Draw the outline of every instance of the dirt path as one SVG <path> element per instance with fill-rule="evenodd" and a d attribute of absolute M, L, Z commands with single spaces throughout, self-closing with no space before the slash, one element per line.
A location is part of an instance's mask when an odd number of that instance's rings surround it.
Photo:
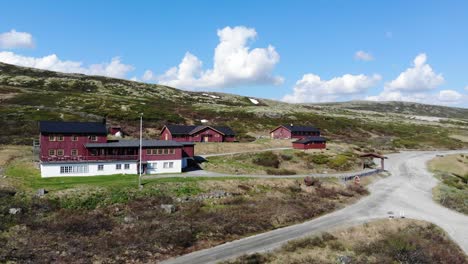
<path fill-rule="evenodd" d="M 391 176 L 376 182 L 369 186 L 371 194 L 367 197 L 352 205 L 337 211 L 304 223 L 275 230 L 227 243 L 208 249 L 195 252 L 163 262 L 167 264 L 172 263 L 214 263 L 218 261 L 229 259 L 245 254 L 267 251 L 277 248 L 289 240 L 294 239 L 339 227 L 354 225 L 375 219 L 388 218 L 390 212 L 397 216 L 401 214 L 408 218 L 419 219 L 432 222 L 444 229 L 457 244 L 467 253 L 468 249 L 468 216 L 455 212 L 436 203 L 432 200 L 432 188 L 437 184 L 437 180 L 426 170 L 426 162 L 439 154 L 459 153 L 464 151 L 438 152 L 434 151 L 428 152 L 416 151 L 418 152 L 406 152 L 388 155 L 387 169 L 391 172 Z"/>

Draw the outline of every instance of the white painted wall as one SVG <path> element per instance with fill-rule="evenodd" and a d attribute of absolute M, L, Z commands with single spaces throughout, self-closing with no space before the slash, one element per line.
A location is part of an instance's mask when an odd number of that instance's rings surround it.
<path fill-rule="evenodd" d="M 133 161 L 114 161 L 112 162 L 84 162 L 62 163 L 41 163 L 41 177 L 45 178 L 48 177 L 59 177 L 82 176 L 97 176 L 102 175 L 125 174 L 137 174 L 137 162 Z M 69 173 L 61 174 L 59 169 L 63 166 L 75 166 L 78 165 L 88 165 L 88 173 Z M 98 165 L 104 165 L 103 171 L 98 171 Z M 121 164 L 121 169 L 119 170 L 116 169 L 116 164 Z M 129 164 L 130 168 L 125 170 L 125 164 Z"/>
<path fill-rule="evenodd" d="M 182 160 L 159 160 L 155 161 L 147 161 L 147 174 L 151 174 L 170 173 L 178 173 L 182 172 Z M 164 168 L 164 163 L 166 162 L 173 162 L 173 167 L 171 168 Z"/>

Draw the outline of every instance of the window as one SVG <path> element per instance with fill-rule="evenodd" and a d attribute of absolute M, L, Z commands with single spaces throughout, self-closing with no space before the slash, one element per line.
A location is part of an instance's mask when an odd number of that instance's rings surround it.
<path fill-rule="evenodd" d="M 124 164 L 124 169 L 126 170 L 130 169 L 130 164 Z"/>
<path fill-rule="evenodd" d="M 219 138 L 221 136 L 219 134 L 215 134 L 215 137 Z"/>
<path fill-rule="evenodd" d="M 97 136 L 90 136 L 90 140 L 93 141 L 97 141 Z"/>
<path fill-rule="evenodd" d="M 163 164 L 163 168 L 173 168 L 174 162 L 164 162 Z"/>
<path fill-rule="evenodd" d="M 169 149 L 163 149 L 163 151 L 164 155 L 170 154 L 169 153 Z"/>
<path fill-rule="evenodd" d="M 152 153 L 150 154 L 154 155 L 157 155 L 157 149 L 152 149 Z"/>
<path fill-rule="evenodd" d="M 104 165 L 103 164 L 99 164 L 98 167 L 98 171 L 103 171 L 104 169 Z"/>
<path fill-rule="evenodd" d="M 49 141 L 56 141 L 56 140 L 55 136 L 51 135 L 49 137 Z"/>
<path fill-rule="evenodd" d="M 151 149 L 147 149 L 146 152 L 147 155 L 151 155 L 152 154 L 152 150 Z"/>
<path fill-rule="evenodd" d="M 163 149 L 158 149 L 157 152 L 158 155 L 162 155 L 163 153 Z"/>
<path fill-rule="evenodd" d="M 78 136 L 74 135 L 72 137 L 71 135 L 71 140 L 74 141 L 78 141 Z"/>
<path fill-rule="evenodd" d="M 55 156 L 56 154 L 56 150 L 54 149 L 49 149 L 49 156 Z"/>
<path fill-rule="evenodd" d="M 64 136 L 57 136 L 57 141 L 64 141 Z"/>
<path fill-rule="evenodd" d="M 122 164 L 116 164 L 116 170 L 121 170 Z"/>
<path fill-rule="evenodd" d="M 64 150 L 63 149 L 59 149 L 56 151 L 58 157 L 59 156 L 63 156 L 64 154 Z"/>
<path fill-rule="evenodd" d="M 71 149 L 71 156 L 77 156 L 78 154 L 78 150 L 76 149 Z"/>
<path fill-rule="evenodd" d="M 60 169 L 60 174 L 69 174 L 73 173 L 77 174 L 82 173 L 88 173 L 89 171 L 88 165 L 76 165 L 74 166 L 61 166 Z"/>
<path fill-rule="evenodd" d="M 175 154 L 175 149 L 169 149 L 169 154 Z"/>

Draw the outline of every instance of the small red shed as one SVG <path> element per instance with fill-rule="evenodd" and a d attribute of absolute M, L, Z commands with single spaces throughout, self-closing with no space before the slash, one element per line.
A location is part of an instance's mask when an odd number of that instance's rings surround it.
<path fill-rule="evenodd" d="M 296 149 L 304 149 L 302 150 L 311 149 L 325 149 L 326 147 L 326 140 L 324 137 L 318 136 L 313 136 L 309 137 L 306 137 L 299 140 L 293 142 L 293 148 Z"/>

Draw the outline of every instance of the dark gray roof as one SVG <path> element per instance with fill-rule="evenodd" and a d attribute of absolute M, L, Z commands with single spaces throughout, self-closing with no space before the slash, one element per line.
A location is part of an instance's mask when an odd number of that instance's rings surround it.
<path fill-rule="evenodd" d="M 189 125 L 167 125 L 166 124 L 167 130 L 168 128 L 172 135 L 186 135 L 190 134 L 191 131 L 198 127 L 199 126 Z"/>
<path fill-rule="evenodd" d="M 51 133 L 74 134 L 98 134 L 107 135 L 107 131 L 105 123 L 100 122 L 74 122 L 52 121 L 39 121 L 40 133 Z"/>
<path fill-rule="evenodd" d="M 299 126 L 293 125 L 292 127 L 289 123 L 289 125 L 281 125 L 286 128 L 292 132 L 319 132 L 321 131 L 317 128 L 310 126 Z"/>
<path fill-rule="evenodd" d="M 139 147 L 139 140 L 118 140 L 120 141 L 116 141 L 104 143 L 87 143 L 85 146 L 88 148 L 92 148 L 97 147 L 101 148 L 112 147 L 118 147 L 126 148 L 135 147 Z M 194 143 L 190 142 L 178 142 L 170 140 L 143 140 L 142 142 L 142 146 L 145 147 L 181 147 L 189 145 L 194 145 Z"/>
<path fill-rule="evenodd" d="M 226 126 L 217 126 L 213 127 L 213 128 L 221 132 L 227 136 L 235 136 L 235 133 L 230 127 Z"/>
<path fill-rule="evenodd" d="M 172 135 L 189 135 L 204 129 L 208 127 L 210 127 L 216 130 L 217 130 L 227 136 L 234 136 L 235 132 L 229 127 L 225 126 L 205 126 L 185 125 L 166 125 L 167 129 L 168 128 Z"/>
<path fill-rule="evenodd" d="M 326 138 L 319 136 L 313 136 L 309 137 L 306 137 L 299 140 L 293 142 L 293 143 L 297 143 L 306 144 L 314 142 L 325 142 L 327 141 Z"/>

